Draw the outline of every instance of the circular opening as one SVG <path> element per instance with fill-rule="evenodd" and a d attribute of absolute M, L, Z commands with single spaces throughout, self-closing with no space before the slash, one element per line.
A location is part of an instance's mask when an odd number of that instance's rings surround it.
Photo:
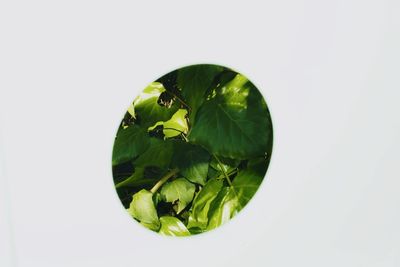
<path fill-rule="evenodd" d="M 187 236 L 202 233 L 218 227 L 228 221 L 244 208 L 256 192 L 264 178 L 271 157 L 273 136 L 271 118 L 265 101 L 258 89 L 243 75 L 223 66 L 202 64 L 184 67 L 173 71 L 150 83 L 130 105 L 119 126 L 113 148 L 112 161 L 113 178 L 118 195 L 123 205 L 132 218 L 149 229 L 164 235 L 179 236 Z"/>

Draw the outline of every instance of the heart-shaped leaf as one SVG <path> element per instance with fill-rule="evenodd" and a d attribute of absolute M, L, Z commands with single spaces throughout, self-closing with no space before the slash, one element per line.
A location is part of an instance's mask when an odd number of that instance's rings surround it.
<path fill-rule="evenodd" d="M 272 138 L 272 131 L 270 118 L 268 110 L 262 96 L 254 86 L 244 76 L 237 74 L 234 79 L 229 82 L 224 86 L 216 88 L 215 94 L 200 107 L 197 113 L 196 119 L 192 129 L 189 134 L 189 141 L 201 145 L 214 154 L 228 158 L 245 159 L 264 155 L 268 150 L 269 139 Z"/>
<path fill-rule="evenodd" d="M 169 166 L 172 158 L 173 152 L 173 143 L 169 140 L 164 141 L 160 139 L 156 138 L 150 138 L 150 144 L 147 150 L 134 161 L 135 165 L 139 167 L 144 167 L 153 166 L 158 167 L 163 169 Z"/>
<path fill-rule="evenodd" d="M 181 174 L 191 182 L 200 184 L 204 185 L 206 180 L 209 166 L 210 156 L 208 152 L 204 149 L 202 147 L 185 142 L 178 142 L 178 141 L 174 143 L 175 145 L 174 154 L 172 162 L 175 166 L 179 168 Z"/>
<path fill-rule="evenodd" d="M 145 189 L 143 189 L 137 193 L 133 195 L 133 198 L 128 211 L 131 216 L 139 221 L 143 225 L 152 230 L 156 231 L 159 229 L 160 225 L 156 209 L 154 205 L 153 198 L 153 194 Z"/>
<path fill-rule="evenodd" d="M 147 87 L 143 91 L 134 101 L 133 103 L 135 115 L 138 119 L 140 124 L 145 128 L 153 125 L 159 121 L 167 121 L 176 112 L 178 108 L 174 105 L 170 108 L 158 104 L 158 98 L 165 90 L 162 84 L 157 82 L 153 82 Z"/>
<path fill-rule="evenodd" d="M 113 151 L 112 161 L 113 165 L 117 165 L 132 160 L 136 157 L 142 153 L 148 148 L 150 141 L 146 129 L 140 127 L 136 125 L 132 125 L 124 129 L 122 128 L 118 131 L 116 139 L 114 144 Z"/>
<path fill-rule="evenodd" d="M 165 138 L 169 138 L 173 137 L 178 136 L 181 134 L 187 134 L 188 130 L 188 126 L 186 118 L 187 112 L 185 109 L 179 109 L 171 118 L 171 119 L 164 122 L 160 121 L 158 122 L 154 125 L 148 128 L 149 131 L 151 131 L 157 127 L 163 125 L 163 132 L 165 136 Z"/>
<path fill-rule="evenodd" d="M 179 178 L 171 182 L 167 183 L 162 187 L 161 192 L 162 197 L 166 202 L 175 203 L 177 208 L 175 209 L 178 215 L 192 200 L 194 195 L 195 189 L 195 185 L 191 183 L 184 178 Z"/>
<path fill-rule="evenodd" d="M 211 85 L 217 74 L 221 72 L 223 69 L 222 67 L 214 65 L 208 65 L 204 64 L 202 65 L 196 65 L 183 68 L 178 71 L 178 76 L 177 81 L 178 85 L 181 90 L 182 95 L 187 102 L 191 109 L 190 120 L 193 123 L 197 110 L 204 100 L 206 91 Z"/>

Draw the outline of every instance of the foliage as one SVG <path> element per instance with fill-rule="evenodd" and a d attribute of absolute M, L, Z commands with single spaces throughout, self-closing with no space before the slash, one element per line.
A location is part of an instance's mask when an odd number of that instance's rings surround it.
<path fill-rule="evenodd" d="M 163 235 L 184 236 L 201 233 L 216 228 L 234 217 L 248 202 L 256 192 L 262 181 L 269 163 L 272 149 L 272 124 L 267 106 L 261 94 L 251 82 L 244 76 L 224 67 L 212 65 L 193 65 L 167 74 L 151 84 L 133 101 L 119 127 L 114 145 L 112 160 L 114 180 L 119 197 L 131 216 L 146 227 Z"/>

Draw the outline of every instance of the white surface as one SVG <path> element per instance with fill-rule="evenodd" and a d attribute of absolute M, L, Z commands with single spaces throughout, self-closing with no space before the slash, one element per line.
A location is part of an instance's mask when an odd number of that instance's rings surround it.
<path fill-rule="evenodd" d="M 400 42 L 400 2 L 396 0 L 284 1 L 198 1 L 193 3 L 173 1 L 124 1 L 2 1 L 0 5 L 0 79 L 3 140 L 11 212 L 16 261 L 21 267 L 86 266 L 332 266 L 375 266 L 392 267 L 400 265 L 400 181 L 399 160 L 400 140 L 399 100 Z M 275 132 L 273 157 L 266 180 L 253 200 L 244 211 L 227 225 L 209 233 L 185 239 L 162 238 L 135 224 L 123 210 L 113 188 L 110 166 L 113 138 L 122 115 L 130 102 L 146 84 L 163 74 L 183 65 L 202 62 L 223 64 L 247 75 L 263 92 L 271 111 Z"/>
<path fill-rule="evenodd" d="M 4 162 L 5 162 L 3 147 L 2 142 L 2 133 L 0 127 L 0 191 L 0 266 L 13 266 L 15 263 L 15 249 L 12 236 L 13 232 L 11 219 L 12 215 L 11 215 L 8 191 L 8 186 L 5 174 Z"/>

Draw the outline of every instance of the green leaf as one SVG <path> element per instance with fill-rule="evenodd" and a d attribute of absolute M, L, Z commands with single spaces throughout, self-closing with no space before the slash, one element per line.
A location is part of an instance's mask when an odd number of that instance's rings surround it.
<path fill-rule="evenodd" d="M 153 195 L 153 201 L 156 208 L 158 204 L 162 201 L 162 197 L 160 193 L 159 192 L 155 192 Z"/>
<path fill-rule="evenodd" d="M 249 160 L 247 169 L 239 171 L 238 175 L 235 177 L 231 187 L 226 187 L 222 188 L 218 195 L 212 203 L 208 215 L 209 220 L 208 223 L 207 230 L 213 229 L 225 223 L 233 217 L 247 204 L 257 191 L 264 177 L 268 164 L 266 160 L 262 158 Z"/>
<path fill-rule="evenodd" d="M 199 146 L 195 145 L 185 142 L 175 142 L 175 152 L 172 160 L 174 165 L 180 169 L 180 173 L 191 182 L 200 184 L 204 185 L 207 178 L 210 156 L 208 152 Z"/>
<path fill-rule="evenodd" d="M 183 97 L 187 103 L 191 108 L 190 121 L 193 122 L 198 108 L 201 105 L 205 98 L 205 94 L 207 90 L 211 85 L 213 81 L 217 74 L 221 72 L 223 69 L 222 67 L 214 65 L 196 65 L 183 68 L 178 71 L 178 75 L 177 79 L 178 87 L 181 88 L 181 92 Z"/>
<path fill-rule="evenodd" d="M 155 206 L 153 200 L 153 194 L 145 189 L 143 189 L 137 193 L 133 195 L 133 199 L 128 210 L 129 214 L 134 218 L 138 220 L 141 224 L 154 231 L 158 231 L 160 224 Z"/>
<path fill-rule="evenodd" d="M 188 126 L 186 118 L 187 112 L 187 110 L 183 109 L 179 109 L 171 118 L 171 119 L 165 122 L 160 121 L 147 129 L 150 131 L 154 129 L 158 126 L 163 125 L 163 132 L 165 136 L 165 138 L 169 138 L 177 136 L 181 134 L 182 133 L 187 134 L 188 130 Z"/>
<path fill-rule="evenodd" d="M 146 186 L 154 185 L 162 176 L 165 171 L 161 169 L 157 168 L 149 167 L 143 168 L 145 167 L 136 167 L 134 173 L 130 176 L 126 178 L 126 179 L 116 184 L 116 189 L 118 189 L 122 187 L 140 187 L 142 188 Z"/>
<path fill-rule="evenodd" d="M 232 188 L 227 187 L 223 187 L 215 199 L 211 204 L 208 216 L 209 220 L 208 222 L 207 231 L 213 229 L 225 223 L 231 219 L 237 212 L 238 204 L 238 199 L 235 194 Z"/>
<path fill-rule="evenodd" d="M 175 180 L 164 185 L 161 190 L 161 194 L 164 201 L 177 204 L 176 211 L 178 215 L 192 200 L 194 195 L 195 189 L 195 185 L 191 183 L 184 178 L 179 178 Z"/>
<path fill-rule="evenodd" d="M 184 224 L 178 219 L 174 217 L 170 216 L 164 216 L 160 218 L 161 226 L 159 233 L 163 235 L 172 236 L 188 236 L 191 234 L 190 233 Z"/>
<path fill-rule="evenodd" d="M 150 144 L 147 150 L 134 161 L 134 164 L 139 167 L 144 167 L 153 166 L 158 167 L 163 169 L 167 168 L 170 164 L 172 158 L 173 152 L 173 143 L 169 140 L 163 140 L 156 138 L 149 138 Z"/>
<path fill-rule="evenodd" d="M 144 174 L 145 168 L 141 167 L 137 167 L 139 168 L 136 168 L 134 173 L 130 176 L 124 180 L 115 185 L 116 189 L 123 187 L 130 186 L 135 186 L 142 185 L 143 181 Z"/>
<path fill-rule="evenodd" d="M 153 82 L 147 87 L 143 91 L 134 101 L 134 112 L 135 116 L 139 118 L 139 123 L 144 127 L 148 127 L 154 124 L 159 121 L 167 121 L 175 113 L 178 108 L 174 104 L 172 107 L 168 108 L 159 104 L 158 103 L 158 98 L 165 90 L 162 84 L 157 82 Z"/>
<path fill-rule="evenodd" d="M 218 176 L 222 175 L 222 172 L 218 171 L 213 168 L 209 168 L 208 171 L 207 177 L 208 179 L 220 177 Z"/>
<path fill-rule="evenodd" d="M 195 228 L 206 229 L 208 222 L 208 213 L 212 202 L 217 196 L 223 184 L 221 180 L 210 179 L 196 196 L 194 200 L 192 205 L 192 209 L 188 221 L 187 228 Z"/>
<path fill-rule="evenodd" d="M 134 118 L 136 118 L 136 116 L 133 103 L 128 107 L 128 108 L 127 112 Z"/>
<path fill-rule="evenodd" d="M 166 138 L 177 136 L 182 133 L 187 134 L 188 130 L 188 126 L 186 118 L 187 112 L 187 110 L 183 109 L 179 109 L 172 117 L 172 118 L 164 123 L 164 127 L 163 131 Z"/>
<path fill-rule="evenodd" d="M 258 189 L 264 178 L 268 165 L 267 161 L 262 158 L 254 159 L 250 160 L 246 169 L 240 171 L 234 179 L 232 183 L 238 199 L 238 205 L 239 203 L 238 210 L 242 209 L 250 200 L 254 195 Z"/>
<path fill-rule="evenodd" d="M 113 150 L 112 167 L 118 195 L 132 217 L 148 228 L 163 235 L 184 236 L 201 233 L 216 228 L 234 217 L 249 201 L 257 191 L 264 177 L 271 155 L 273 137 L 271 120 L 267 106 L 261 94 L 247 78 L 227 68 L 209 65 L 194 65 L 169 73 L 147 87 L 134 101 L 125 115 L 118 131 Z"/>
<path fill-rule="evenodd" d="M 237 168 L 240 162 L 240 160 L 237 160 L 228 158 L 224 158 L 222 157 L 218 159 L 222 162 L 220 163 L 218 162 L 215 157 L 213 157 L 210 163 L 210 166 L 214 169 L 218 171 L 228 173 L 232 171 L 236 168 Z"/>
<path fill-rule="evenodd" d="M 216 95 L 212 97 L 208 100 L 199 108 L 194 125 L 188 136 L 190 142 L 201 145 L 210 152 L 219 156 L 240 159 L 246 159 L 265 155 L 265 153 L 270 153 L 268 146 L 269 139 L 272 138 L 272 128 L 269 113 L 266 105 L 259 91 L 244 76 L 237 74 L 234 79 L 223 86 L 216 89 Z"/>
<path fill-rule="evenodd" d="M 139 155 L 145 151 L 149 145 L 149 137 L 146 130 L 136 125 L 132 125 L 124 129 L 120 129 L 117 134 L 113 149 L 112 162 L 113 166 L 132 160 Z"/>

